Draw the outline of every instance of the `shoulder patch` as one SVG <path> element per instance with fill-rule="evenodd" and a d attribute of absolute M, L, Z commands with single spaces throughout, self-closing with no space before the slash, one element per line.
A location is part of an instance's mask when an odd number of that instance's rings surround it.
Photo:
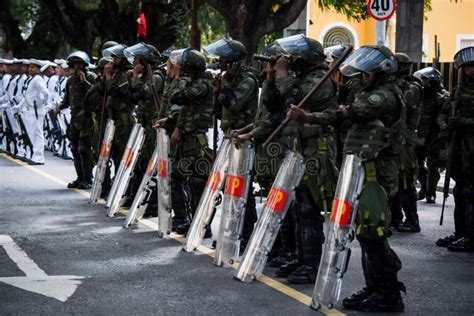
<path fill-rule="evenodd" d="M 381 104 L 382 100 L 383 102 L 383 97 L 379 94 L 373 94 L 368 97 L 368 101 L 372 104 L 377 105 Z"/>

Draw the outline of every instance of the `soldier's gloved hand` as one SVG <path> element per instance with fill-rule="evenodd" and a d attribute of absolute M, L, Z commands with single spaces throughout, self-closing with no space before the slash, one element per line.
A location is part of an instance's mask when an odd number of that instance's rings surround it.
<path fill-rule="evenodd" d="M 448 117 L 448 127 L 451 128 L 455 129 L 463 126 L 466 125 L 466 118 L 460 117 L 458 116 Z"/>
<path fill-rule="evenodd" d="M 234 144 L 237 149 L 240 149 L 241 145 L 241 143 L 245 141 L 245 140 L 249 140 L 253 138 L 254 134 L 251 132 L 243 134 L 237 136 L 233 141 Z"/>
<path fill-rule="evenodd" d="M 311 123 L 313 119 L 313 117 L 308 113 L 302 109 L 294 105 L 291 105 L 291 109 L 290 110 L 287 114 L 287 116 L 294 120 L 298 122 L 307 123 Z"/>

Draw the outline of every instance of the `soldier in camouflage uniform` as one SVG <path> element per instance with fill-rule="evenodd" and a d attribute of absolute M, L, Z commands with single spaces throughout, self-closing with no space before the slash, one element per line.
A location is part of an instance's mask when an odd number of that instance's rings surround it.
<path fill-rule="evenodd" d="M 237 41 L 230 39 L 222 39 L 205 47 L 204 50 L 208 55 L 214 58 L 218 58 L 219 67 L 221 71 L 225 72 L 223 76 L 217 75 L 210 84 L 214 95 L 214 110 L 215 114 L 221 121 L 221 128 L 226 138 L 230 138 L 230 131 L 243 128 L 253 122 L 258 104 L 258 93 L 259 89 L 258 80 L 253 70 L 242 65 L 242 61 L 247 57 L 247 51 L 243 44 Z M 257 219 L 255 199 L 253 191 L 253 186 L 251 186 L 247 198 L 243 228 L 242 235 L 241 248 L 244 249 L 251 235 L 255 223 Z"/>
<path fill-rule="evenodd" d="M 280 267 L 281 272 L 286 272 L 289 283 L 309 284 L 314 283 L 322 252 L 322 245 L 324 241 L 323 225 L 324 219 L 321 213 L 330 211 L 337 180 L 337 171 L 335 167 L 335 152 L 333 134 L 333 129 L 327 124 L 309 125 L 300 121 L 292 120 L 284 130 L 281 140 L 287 149 L 300 151 L 304 155 L 306 166 L 306 172 L 296 191 L 295 211 L 296 217 L 296 234 L 298 261 L 296 265 Z M 285 112 L 293 104 L 297 104 L 321 79 L 325 74 L 328 68 L 322 46 L 319 42 L 301 35 L 297 35 L 276 41 L 290 55 L 290 59 L 280 58 L 280 67 L 285 62 L 287 75 L 281 77 L 283 89 L 278 89 L 275 82 L 275 71 L 270 68 L 264 86 L 262 99 L 269 112 Z M 319 112 L 328 109 L 336 111 L 337 86 L 333 80 L 324 83 L 322 87 L 305 103 L 310 112 Z M 289 68 L 294 72 L 294 76 L 288 74 Z"/>
<path fill-rule="evenodd" d="M 421 85 L 415 77 L 411 76 L 412 60 L 405 54 L 396 52 L 395 56 L 398 65 L 398 69 L 396 75 L 398 83 L 404 94 L 406 105 L 406 132 L 401 149 L 400 154 L 399 189 L 392 201 L 391 207 L 392 217 L 390 226 L 396 229 L 400 232 L 420 232 L 419 221 L 417 211 L 417 194 L 415 186 L 417 175 L 417 161 L 415 152 L 415 148 L 417 143 L 417 129 L 420 116 L 423 91 Z M 405 214 L 405 221 L 402 222 L 403 217 L 402 208 Z"/>
<path fill-rule="evenodd" d="M 126 72 L 130 68 L 123 52 L 126 46 L 122 44 L 117 44 L 102 51 L 104 58 L 112 58 L 112 64 L 109 63 L 105 65 L 102 78 L 99 88 L 99 94 L 107 93 L 106 105 L 105 107 L 108 118 L 113 120 L 115 125 L 115 132 L 111 150 L 111 156 L 116 170 L 118 169 L 124 151 L 133 126 L 135 122 L 135 118 L 133 116 L 134 106 L 132 101 Z"/>
<path fill-rule="evenodd" d="M 347 107 L 351 106 L 355 100 L 355 95 L 360 92 L 363 88 L 362 83 L 362 78 L 360 74 L 356 74 L 350 77 L 345 76 L 338 72 L 339 74 L 340 80 L 338 88 L 338 93 L 337 104 Z M 343 145 L 348 131 L 350 127 L 351 121 L 345 121 L 337 127 L 335 133 L 337 145 L 336 146 L 337 151 L 336 162 L 336 166 L 340 167 L 342 163 L 343 155 Z M 339 45 L 331 50 L 332 63 L 336 62 L 341 56 L 346 48 L 344 45 Z"/>
<path fill-rule="evenodd" d="M 212 126 L 213 98 L 210 86 L 210 76 L 205 72 L 206 68 L 205 57 L 198 51 L 192 48 L 176 51 L 176 58 L 180 61 L 177 63 L 183 66 L 180 71 L 187 76 L 181 78 L 178 84 L 179 89 L 170 96 L 170 104 L 180 108 L 175 127 L 170 137 L 171 145 L 174 149 L 173 157 L 175 166 L 173 170 L 176 181 L 187 184 L 189 191 L 190 209 L 193 216 L 205 186 L 211 163 L 211 156 L 206 134 L 208 130 Z M 191 222 L 188 221 L 176 228 L 176 233 L 186 234 Z"/>
<path fill-rule="evenodd" d="M 269 192 L 280 167 L 281 160 L 284 156 L 284 150 L 278 139 L 270 143 L 264 148 L 262 145 L 273 131 L 279 125 L 286 115 L 284 111 L 270 113 L 264 103 L 269 101 L 261 98 L 253 123 L 243 128 L 235 130 L 231 132 L 233 142 L 238 146 L 242 141 L 251 139 L 254 141 L 256 153 L 254 171 L 253 169 L 254 178 L 264 192 Z M 294 207 L 291 205 L 284 220 L 275 243 L 274 243 L 272 251 L 268 254 L 270 267 L 280 267 L 284 265 L 293 266 L 297 265 L 296 251 Z M 264 73 L 275 71 L 275 84 L 281 94 L 284 87 L 285 78 L 288 77 L 288 66 L 281 67 L 280 64 L 286 61 L 282 59 L 275 66 L 267 65 L 267 69 Z M 270 56 L 275 61 L 278 56 L 285 52 L 273 41 L 262 51 L 262 55 Z M 265 90 L 269 87 L 264 80 L 261 95 L 269 95 Z M 289 272 L 285 272 L 284 278 L 294 269 Z"/>
<path fill-rule="evenodd" d="M 68 79 L 66 85 L 64 99 L 55 111 L 57 114 L 61 110 L 69 107 L 71 110 L 71 121 L 67 133 L 68 138 L 71 144 L 71 151 L 73 156 L 77 179 L 69 183 L 67 187 L 70 188 L 91 189 L 92 185 L 92 155 L 91 148 L 92 144 L 93 122 L 92 116 L 93 108 L 88 107 L 84 102 L 85 95 L 95 82 L 96 78 L 95 74 L 86 69 L 90 61 L 89 56 L 84 51 L 77 51 L 70 54 L 67 59 L 69 67 L 73 69 L 73 73 Z"/>
<path fill-rule="evenodd" d="M 414 73 L 415 77 L 422 81 L 424 89 L 420 120 L 418 128 L 418 144 L 416 148 L 416 152 L 418 163 L 418 181 L 420 182 L 421 188 L 418 194 L 418 200 L 423 200 L 426 196 L 426 203 L 435 203 L 437 184 L 440 178 L 439 168 L 444 166 L 444 162 L 440 159 L 440 155 L 441 144 L 446 142 L 443 137 L 439 137 L 440 131 L 437 119 L 442 106 L 449 98 L 449 92 L 445 90 L 442 84 L 442 77 L 439 71 L 431 67 L 426 67 Z"/>
<path fill-rule="evenodd" d="M 464 48 L 457 53 L 454 58 L 455 69 L 462 71 L 462 80 L 457 86 L 451 97 L 443 106 L 440 114 L 438 118 L 441 130 L 450 129 L 455 136 L 453 138 L 454 143 L 449 145 L 454 146 L 453 155 L 449 157 L 451 165 L 451 177 L 455 182 L 455 186 L 453 192 L 455 203 L 454 215 L 455 227 L 455 234 L 441 239 L 437 241 L 437 246 L 447 246 L 449 250 L 461 252 L 470 252 L 474 251 L 474 46 Z"/>
<path fill-rule="evenodd" d="M 389 75 L 395 72 L 397 68 L 396 60 L 390 50 L 383 46 L 363 46 L 346 60 L 340 68 L 342 73 L 349 76 L 355 73 L 362 73 L 364 82 L 364 90 L 357 94 L 355 101 L 349 110 L 327 111 L 312 114 L 293 106 L 289 114 L 292 119 L 311 124 L 324 124 L 340 122 L 345 119 L 349 119 L 354 123 L 348 133 L 344 146 L 344 153 L 357 154 L 364 162 L 366 180 L 360 197 L 356 222 L 356 236 L 360 243 L 362 254 L 362 264 L 366 285 L 362 290 L 349 296 L 343 300 L 343 306 L 348 309 L 357 309 L 374 312 L 403 311 L 404 307 L 400 292 L 405 290 L 404 285 L 398 281 L 397 274 L 401 267 L 401 262 L 389 245 L 388 239 L 390 216 L 389 202 L 398 190 L 398 181 L 400 136 L 403 132 L 405 113 L 402 91 Z"/>
<path fill-rule="evenodd" d="M 166 72 L 166 79 L 164 85 L 163 94 L 161 100 L 161 107 L 155 127 L 161 127 L 166 129 L 170 136 L 176 127 L 178 117 L 182 106 L 170 102 L 171 96 L 183 89 L 186 83 L 185 77 L 181 78 L 183 65 L 180 56 L 184 50 L 175 50 L 170 52 L 167 61 Z M 179 230 L 182 233 L 189 227 L 191 218 L 191 212 L 189 208 L 189 190 L 186 181 L 176 172 L 172 172 L 170 181 L 171 191 L 172 207 L 174 215 L 172 226 L 173 231 Z M 172 144 L 170 153 L 173 165 L 172 170 L 177 170 L 175 155 L 176 153 L 176 144 Z"/>
<path fill-rule="evenodd" d="M 129 83 L 131 90 L 131 98 L 133 103 L 137 104 L 136 112 L 138 121 L 145 129 L 145 138 L 131 182 L 133 196 L 135 194 L 146 171 L 148 162 L 151 157 L 156 146 L 156 131 L 153 126 L 158 116 L 160 104 L 155 104 L 154 94 L 159 98 L 163 91 L 164 81 L 160 70 L 151 68 L 153 72 L 151 75 L 148 71 L 148 64 L 152 67 L 156 65 L 160 62 L 160 54 L 154 46 L 143 43 L 139 43 L 124 50 L 124 53 L 134 68 L 128 71 Z M 149 201 L 146 216 L 153 215 L 157 212 L 157 197 L 156 186 L 154 186 L 152 192 L 153 192 Z"/>

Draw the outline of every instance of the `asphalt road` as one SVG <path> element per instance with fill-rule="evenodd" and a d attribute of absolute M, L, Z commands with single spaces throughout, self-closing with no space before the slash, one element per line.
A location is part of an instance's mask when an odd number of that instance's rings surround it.
<path fill-rule="evenodd" d="M 181 251 L 181 237 L 175 235 L 161 239 L 157 237 L 154 219 L 146 220 L 131 229 L 122 228 L 124 217 L 107 218 L 103 204 L 89 205 L 86 191 L 66 189 L 66 184 L 74 178 L 73 163 L 48 155 L 45 166 L 29 166 L 0 155 L 0 315 L 56 315 L 60 314 L 117 315 L 271 315 L 365 314 L 361 313 L 346 313 L 339 304 L 335 310 L 316 312 L 307 307 L 314 286 L 291 286 L 283 279 L 274 277 L 274 269 L 266 269 L 261 280 L 251 284 L 244 284 L 233 280 L 234 270 L 216 267 L 212 264 L 210 240 L 206 240 L 201 252 L 190 254 Z M 474 315 L 474 253 L 452 253 L 433 244 L 439 238 L 453 232 L 453 200 L 449 198 L 444 227 L 439 225 L 440 204 L 432 205 L 418 202 L 422 232 L 417 234 L 395 233 L 389 241 L 402 260 L 403 268 L 399 275 L 408 288 L 404 299 L 406 307 L 405 315 Z M 76 289 L 64 302 L 44 295 L 25 290 L 2 281 L 4 278 L 29 276 L 1 245 L 1 236 L 9 236 L 33 262 L 49 276 L 73 275 L 83 277 Z M 354 242 L 349 270 L 344 279 L 341 297 L 359 289 L 363 283 L 358 244 Z M 214 223 L 214 232 L 218 221 L 218 215 Z M 41 290 L 48 292 L 47 284 Z"/>

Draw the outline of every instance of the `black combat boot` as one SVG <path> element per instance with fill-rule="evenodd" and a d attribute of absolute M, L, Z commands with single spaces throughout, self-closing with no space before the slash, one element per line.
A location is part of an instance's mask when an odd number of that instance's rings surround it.
<path fill-rule="evenodd" d="M 426 198 L 426 203 L 429 204 L 435 204 L 436 202 L 436 196 L 434 195 L 427 195 Z"/>
<path fill-rule="evenodd" d="M 405 220 L 403 223 L 398 226 L 397 231 L 400 232 L 409 232 L 416 233 L 421 231 L 421 229 L 418 222 L 414 221 Z"/>
<path fill-rule="evenodd" d="M 403 312 L 405 307 L 400 293 L 399 291 L 394 291 L 387 293 L 375 292 L 366 299 L 359 303 L 359 310 L 366 312 Z"/>
<path fill-rule="evenodd" d="M 453 242 L 447 246 L 448 250 L 455 252 L 474 252 L 474 246 L 472 242 L 467 238 L 463 237 Z"/>
<path fill-rule="evenodd" d="M 405 307 L 400 292 L 406 293 L 405 285 L 401 282 L 395 282 L 397 283 L 383 284 L 380 285 L 380 290 L 373 292 L 369 297 L 362 301 L 359 305 L 360 310 L 367 312 L 403 312 Z"/>
<path fill-rule="evenodd" d="M 82 181 L 82 179 L 79 179 L 79 178 L 75 180 L 69 183 L 68 182 L 67 188 L 78 188 L 79 184 L 80 185 Z"/>
<path fill-rule="evenodd" d="M 454 234 L 441 238 L 436 241 L 436 245 L 440 247 L 447 247 L 452 243 L 456 241 L 461 238 L 455 233 Z"/>
<path fill-rule="evenodd" d="M 287 278 L 287 281 L 292 284 L 314 284 L 316 279 L 317 272 L 317 268 L 307 265 L 301 265 L 294 271 L 289 274 Z"/>
<path fill-rule="evenodd" d="M 280 254 L 276 257 L 269 261 L 269 266 L 272 267 L 278 268 L 287 263 L 295 259 L 296 259 L 296 253 L 294 252 L 280 252 Z"/>
<path fill-rule="evenodd" d="M 417 200 L 422 200 L 426 198 L 426 191 L 422 189 L 418 191 L 417 196 Z"/>
<path fill-rule="evenodd" d="M 287 277 L 301 265 L 301 263 L 296 259 L 289 261 L 286 263 L 280 266 L 280 268 L 275 271 L 276 276 L 283 277 Z"/>
<path fill-rule="evenodd" d="M 84 189 L 82 190 L 91 189 L 92 187 L 92 180 L 84 180 L 76 187 L 79 189 Z"/>
<path fill-rule="evenodd" d="M 375 292 L 374 289 L 372 289 L 368 287 L 364 287 L 363 289 L 353 293 L 347 297 L 343 299 L 342 304 L 345 309 L 354 310 L 359 310 L 360 306 L 359 307 L 360 303 L 368 298 Z"/>

